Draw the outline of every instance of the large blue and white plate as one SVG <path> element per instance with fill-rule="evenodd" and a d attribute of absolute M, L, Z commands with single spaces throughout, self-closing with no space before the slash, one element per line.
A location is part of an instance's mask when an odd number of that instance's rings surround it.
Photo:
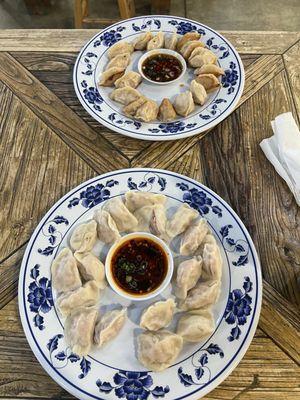
<path fill-rule="evenodd" d="M 139 139 L 152 140 L 170 140 L 183 138 L 194 135 L 212 128 L 229 115 L 235 108 L 241 96 L 244 85 L 244 69 L 241 59 L 231 43 L 221 35 L 212 29 L 198 22 L 179 17 L 165 16 L 155 16 L 151 15 L 129 19 L 112 25 L 95 35 L 81 50 L 74 67 L 73 80 L 76 93 L 81 103 L 88 113 L 100 123 L 119 133 Z M 157 32 L 161 30 L 167 34 L 175 32 L 182 35 L 190 31 L 197 31 L 202 34 L 201 41 L 218 56 L 218 63 L 225 71 L 220 89 L 209 94 L 208 98 L 203 106 L 196 106 L 194 112 L 187 117 L 178 117 L 174 122 L 168 123 L 155 122 L 145 123 L 127 117 L 122 111 L 120 105 L 109 98 L 112 88 L 98 86 L 99 76 L 108 61 L 107 50 L 119 40 L 132 41 L 144 31 Z M 193 68 L 187 68 L 187 71 L 180 80 L 161 87 L 144 80 L 137 89 L 146 96 L 160 103 L 163 98 L 167 97 L 173 100 L 178 93 L 188 90 L 193 76 Z M 132 61 L 127 70 L 137 70 L 138 61 L 143 52 L 137 51 L 132 54 Z"/>
<path fill-rule="evenodd" d="M 105 174 L 85 182 L 67 194 L 53 206 L 40 222 L 33 234 L 25 252 L 21 268 L 19 282 L 19 306 L 22 323 L 28 341 L 37 359 L 52 378 L 66 390 L 81 399 L 114 399 L 139 400 L 154 399 L 160 397 L 166 400 L 187 398 L 192 399 L 199 399 L 214 388 L 227 377 L 243 357 L 254 335 L 260 312 L 262 288 L 260 264 L 252 240 L 243 224 L 229 205 L 210 189 L 192 179 L 169 171 L 150 169 L 127 169 Z M 100 350 L 94 348 L 87 357 L 81 358 L 71 353 L 64 338 L 63 324 L 55 308 L 52 291 L 50 266 L 59 249 L 66 245 L 70 234 L 76 225 L 91 218 L 95 208 L 109 198 L 122 195 L 129 190 L 148 191 L 165 194 L 168 198 L 168 207 L 178 206 L 183 202 L 188 203 L 207 219 L 221 248 L 223 260 L 223 273 L 220 299 L 214 307 L 213 311 L 216 323 L 216 328 L 212 335 L 201 343 L 185 345 L 176 363 L 163 372 L 155 373 L 147 370 L 137 361 L 135 353 L 134 337 L 138 327 L 138 317 L 145 306 L 142 302 L 130 302 L 120 297 L 108 287 L 101 299 L 102 304 L 120 303 L 128 308 L 128 321 L 117 338 Z M 167 288 L 163 295 L 168 296 L 171 288 Z"/>

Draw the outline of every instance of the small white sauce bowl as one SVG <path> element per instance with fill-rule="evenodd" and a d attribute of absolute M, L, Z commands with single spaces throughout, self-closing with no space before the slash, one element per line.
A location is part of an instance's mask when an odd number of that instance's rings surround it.
<path fill-rule="evenodd" d="M 164 85 L 176 82 L 178 80 L 183 76 L 186 71 L 186 62 L 184 58 L 177 52 L 172 50 L 166 49 L 156 49 L 149 51 L 142 55 L 138 63 L 138 70 L 142 77 L 149 82 L 159 85 Z M 182 66 L 182 71 L 180 75 L 175 79 L 170 81 L 164 82 L 157 82 L 152 80 L 145 75 L 142 69 L 142 66 L 145 60 L 150 57 L 157 54 L 166 54 L 171 55 L 177 58 Z"/>
<path fill-rule="evenodd" d="M 137 301 L 142 301 L 147 300 L 153 298 L 162 292 L 168 285 L 172 277 L 174 268 L 173 259 L 171 251 L 164 241 L 153 235 L 149 233 L 143 232 L 134 232 L 124 236 L 112 245 L 107 255 L 105 262 L 105 269 L 106 277 L 110 286 L 116 293 L 125 298 L 130 300 Z M 164 279 L 158 287 L 154 290 L 148 293 L 144 294 L 132 294 L 126 291 L 117 284 L 113 276 L 111 265 L 112 258 L 115 253 L 123 244 L 131 239 L 135 239 L 138 238 L 142 238 L 149 239 L 159 245 L 165 253 L 167 260 L 167 271 L 166 275 Z"/>

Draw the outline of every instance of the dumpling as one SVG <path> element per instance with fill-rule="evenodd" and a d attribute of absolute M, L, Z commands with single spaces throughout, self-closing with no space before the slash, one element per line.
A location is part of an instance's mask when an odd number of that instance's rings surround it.
<path fill-rule="evenodd" d="M 175 98 L 173 105 L 176 111 L 176 113 L 182 116 L 186 116 L 193 112 L 195 107 L 192 94 L 190 91 L 186 91 L 186 92 L 178 94 Z"/>
<path fill-rule="evenodd" d="M 96 241 L 97 237 L 97 224 L 93 219 L 92 221 L 78 225 L 74 230 L 71 236 L 70 241 L 70 245 L 73 251 L 84 252 L 91 251 Z"/>
<path fill-rule="evenodd" d="M 76 354 L 81 357 L 86 356 L 89 352 L 92 346 L 95 323 L 97 315 L 97 311 L 93 306 L 88 308 L 81 308 L 75 311 L 69 315 L 65 322 L 64 331 L 66 342 L 69 344 L 71 352 Z"/>
<path fill-rule="evenodd" d="M 164 33 L 160 31 L 147 43 L 147 48 L 148 52 L 150 50 L 162 48 L 164 45 Z"/>
<path fill-rule="evenodd" d="M 145 50 L 147 46 L 147 44 L 152 38 L 153 37 L 151 32 L 148 31 L 148 32 L 143 33 L 139 35 L 137 39 L 133 43 L 135 51 L 136 50 Z"/>
<path fill-rule="evenodd" d="M 154 101 L 150 99 L 146 99 L 146 100 L 137 110 L 135 114 L 135 117 L 145 122 L 149 122 L 155 120 L 157 117 L 158 111 L 158 107 L 155 101 Z"/>
<path fill-rule="evenodd" d="M 112 340 L 118 335 L 124 324 L 126 320 L 127 312 L 126 308 L 119 310 L 114 310 L 106 312 L 103 316 L 100 317 L 95 326 L 94 341 L 97 346 L 100 347 Z"/>
<path fill-rule="evenodd" d="M 70 249 L 68 248 L 63 248 L 57 256 L 52 263 L 51 269 L 52 279 L 52 286 L 58 293 L 70 291 L 78 289 L 82 284 L 76 261 Z"/>
<path fill-rule="evenodd" d="M 104 210 L 108 212 L 112 217 L 116 224 L 119 231 L 120 232 L 128 231 L 134 229 L 137 225 L 137 220 L 131 212 L 127 208 L 120 197 L 116 197 L 107 201 L 104 206 Z"/>
<path fill-rule="evenodd" d="M 169 237 L 172 238 L 176 236 L 185 231 L 186 228 L 191 224 L 193 220 L 197 218 L 199 215 L 198 211 L 190 207 L 187 203 L 183 203 L 177 210 L 171 219 L 167 224 L 166 230 Z"/>
<path fill-rule="evenodd" d="M 106 243 L 112 243 L 119 239 L 121 236 L 118 230 L 117 226 L 115 222 L 109 213 L 101 208 L 101 209 L 96 210 L 94 214 L 94 219 L 97 223 L 97 229 L 98 239 L 103 242 Z"/>
<path fill-rule="evenodd" d="M 177 269 L 176 283 L 176 287 L 175 292 L 177 297 L 184 300 L 187 296 L 187 292 L 194 287 L 197 283 L 201 275 L 202 269 L 202 260 L 201 256 L 199 256 L 194 258 L 184 261 L 180 263 Z"/>
<path fill-rule="evenodd" d="M 128 86 L 135 88 L 139 85 L 142 79 L 141 75 L 139 73 L 132 71 L 128 71 L 130 72 L 127 72 L 120 78 L 115 81 L 114 84 L 116 88 L 120 88 Z"/>
<path fill-rule="evenodd" d="M 118 79 L 123 75 L 124 75 L 125 69 L 126 68 L 117 67 L 113 67 L 103 72 L 100 77 L 99 85 L 102 86 L 107 86 L 105 87 L 113 86 L 114 82 Z"/>
<path fill-rule="evenodd" d="M 165 207 L 161 204 L 154 204 L 156 205 L 145 206 L 136 210 L 133 215 L 138 219 L 138 224 L 134 231 L 150 232 L 155 235 L 161 237 L 165 237 L 166 221 L 166 216 Z"/>
<path fill-rule="evenodd" d="M 162 330 L 157 332 L 152 332 L 148 331 L 143 333 L 139 335 L 137 339 L 138 345 L 138 360 L 148 369 L 155 371 L 160 371 L 164 370 L 174 363 L 180 352 L 182 348 L 183 342 L 182 337 L 174 333 L 170 332 L 166 330 Z"/>
<path fill-rule="evenodd" d="M 215 75 L 211 74 L 201 74 L 203 75 L 199 75 L 194 79 L 205 88 L 206 92 L 210 92 L 216 90 L 219 86 L 220 88 L 220 83 L 218 79 Z"/>
<path fill-rule="evenodd" d="M 173 121 L 176 117 L 176 113 L 174 108 L 172 104 L 169 99 L 165 98 L 164 98 L 159 106 L 158 119 L 164 122 L 168 122 Z"/>
<path fill-rule="evenodd" d="M 81 253 L 75 252 L 74 255 L 78 263 L 78 268 L 82 277 L 86 281 L 90 281 L 94 280 L 97 284 L 100 289 L 102 289 L 106 286 L 105 277 L 105 271 L 103 263 L 93 254 L 89 252 Z"/>
<path fill-rule="evenodd" d="M 180 304 L 180 309 L 185 310 L 190 310 L 202 308 L 214 304 L 218 299 L 220 292 L 220 282 L 215 280 L 200 282 L 193 288 L 189 291 L 187 296 L 185 300 Z"/>
<path fill-rule="evenodd" d="M 219 247 L 216 242 L 213 244 L 207 243 L 204 245 L 203 254 L 203 273 L 202 277 L 205 279 L 211 279 L 215 280 L 220 281 L 222 276 L 222 260 L 221 253 Z"/>
<path fill-rule="evenodd" d="M 203 105 L 204 104 L 207 97 L 207 94 L 205 89 L 203 85 L 199 83 L 195 80 L 192 80 L 190 87 L 190 90 L 192 94 L 194 102 L 197 104 Z"/>
<path fill-rule="evenodd" d="M 189 256 L 195 254 L 196 251 L 204 239 L 208 231 L 207 221 L 203 218 L 202 218 L 194 224 L 187 228 L 187 230 L 185 231 L 181 241 L 180 248 L 180 254 L 185 256 Z"/>
<path fill-rule="evenodd" d="M 189 41 L 184 44 L 181 48 L 180 52 L 185 59 L 187 60 L 191 55 L 194 49 L 199 48 L 204 48 L 205 45 L 201 42 L 198 40 L 192 40 L 194 41 Z"/>
<path fill-rule="evenodd" d="M 184 44 L 189 41 L 201 39 L 200 38 L 201 35 L 197 32 L 193 31 L 195 32 L 188 32 L 181 37 L 178 42 L 177 46 L 177 50 L 180 51 Z"/>
<path fill-rule="evenodd" d="M 177 45 L 178 40 L 177 33 L 175 32 L 171 35 L 169 35 L 165 36 L 165 41 L 164 46 L 166 49 L 175 50 Z"/>
<path fill-rule="evenodd" d="M 140 96 L 139 98 L 126 106 L 123 109 L 124 114 L 128 116 L 133 116 L 135 115 L 138 108 L 144 104 L 147 100 L 148 99 L 144 96 Z"/>
<path fill-rule="evenodd" d="M 133 212 L 134 211 L 140 208 L 145 206 L 152 205 L 160 204 L 165 205 L 167 199 L 166 196 L 162 194 L 158 194 L 150 192 L 128 191 L 125 194 L 125 204 L 129 211 Z"/>
<path fill-rule="evenodd" d="M 196 75 L 207 74 L 212 74 L 218 77 L 225 74 L 224 70 L 218 66 L 214 64 L 205 64 L 201 66 L 203 67 L 197 68 L 194 71 L 195 76 Z"/>
<path fill-rule="evenodd" d="M 189 61 L 190 66 L 194 67 L 195 68 L 200 67 L 206 64 L 214 64 L 217 60 L 217 56 L 209 50 L 203 47 L 202 52 L 196 55 L 191 54 L 191 55 L 188 61 Z"/>
<path fill-rule="evenodd" d="M 67 317 L 71 312 L 81 307 L 90 306 L 95 305 L 99 299 L 99 294 L 100 294 L 98 286 L 96 282 L 92 280 L 87 282 L 81 287 L 73 291 L 68 292 L 64 293 L 58 297 L 57 302 L 57 306 L 60 312 L 63 317 Z"/>
<path fill-rule="evenodd" d="M 199 310 L 191 311 L 180 318 L 177 327 L 177 334 L 181 336 L 186 342 L 198 342 L 212 334 L 215 328 L 215 324 L 214 319 L 212 313 L 209 309 L 201 309 Z"/>
<path fill-rule="evenodd" d="M 112 58 L 105 68 L 105 70 L 107 70 L 114 67 L 117 67 L 125 69 L 129 65 L 131 57 L 130 53 L 124 53 L 122 54 L 117 55 L 113 58 Z"/>
<path fill-rule="evenodd" d="M 134 50 L 134 48 L 132 44 L 122 40 L 123 41 L 119 41 L 109 48 L 108 52 L 107 52 L 109 60 L 120 54 L 127 53 L 131 54 Z"/>
<path fill-rule="evenodd" d="M 146 309 L 143 313 L 141 317 L 140 323 L 140 327 L 152 331 L 156 331 L 167 326 L 171 323 L 175 309 L 175 304 L 174 300 L 170 298 L 165 301 L 159 301 L 153 304 Z"/>
<path fill-rule="evenodd" d="M 127 105 L 132 102 L 136 100 L 141 96 L 139 92 L 135 89 L 129 86 L 125 86 L 127 87 L 117 88 L 110 94 L 110 98 L 113 100 L 118 102 L 124 105 Z"/>
<path fill-rule="evenodd" d="M 197 55 L 205 54 L 207 49 L 200 46 L 199 46 L 195 48 L 194 48 L 189 58 L 192 58 Z"/>

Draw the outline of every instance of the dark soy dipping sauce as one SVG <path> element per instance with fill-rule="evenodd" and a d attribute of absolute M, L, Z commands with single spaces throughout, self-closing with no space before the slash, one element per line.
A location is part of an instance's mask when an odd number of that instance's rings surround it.
<path fill-rule="evenodd" d="M 111 265 L 113 277 L 118 286 L 128 293 L 137 295 L 146 294 L 156 289 L 163 281 L 167 273 L 167 257 L 165 251 L 155 242 L 147 238 L 134 238 L 123 243 L 115 252 L 112 258 Z"/>
<path fill-rule="evenodd" d="M 171 55 L 162 53 L 160 54 L 156 54 L 149 57 L 143 62 L 142 66 L 142 70 L 145 76 L 151 80 L 157 82 L 168 82 L 176 79 L 182 73 L 183 67 L 180 61 L 175 57 Z"/>

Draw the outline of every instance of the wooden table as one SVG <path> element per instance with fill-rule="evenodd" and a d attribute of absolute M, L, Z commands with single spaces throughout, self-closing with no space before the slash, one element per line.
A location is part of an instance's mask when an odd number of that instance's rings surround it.
<path fill-rule="evenodd" d="M 63 399 L 72 397 L 48 377 L 35 358 L 28 345 L 20 323 L 17 306 L 17 284 L 20 265 L 24 250 L 33 230 L 43 215 L 61 196 L 80 183 L 98 174 L 125 167 L 148 166 L 169 169 L 197 179 L 218 193 L 236 210 L 250 232 L 260 255 L 264 280 L 263 305 L 258 329 L 249 350 L 237 368 L 222 384 L 208 395 L 206 399 L 237 399 L 241 400 L 266 399 L 300 399 L 299 350 L 299 311 L 300 297 L 299 284 L 300 254 L 300 211 L 290 191 L 260 150 L 259 141 L 272 135 L 270 122 L 276 115 L 291 110 L 299 124 L 300 105 L 299 34 L 278 32 L 224 32 L 225 36 L 234 44 L 242 56 L 246 71 L 246 83 L 244 93 L 236 111 L 212 131 L 180 141 L 157 143 L 133 140 L 110 131 L 93 120 L 84 110 L 77 100 L 72 83 L 72 69 L 79 49 L 96 32 L 92 30 L 75 31 L 71 30 L 8 30 L 0 32 L 0 222 L 1 229 L 0 264 L 0 399 L 51 399 Z"/>

